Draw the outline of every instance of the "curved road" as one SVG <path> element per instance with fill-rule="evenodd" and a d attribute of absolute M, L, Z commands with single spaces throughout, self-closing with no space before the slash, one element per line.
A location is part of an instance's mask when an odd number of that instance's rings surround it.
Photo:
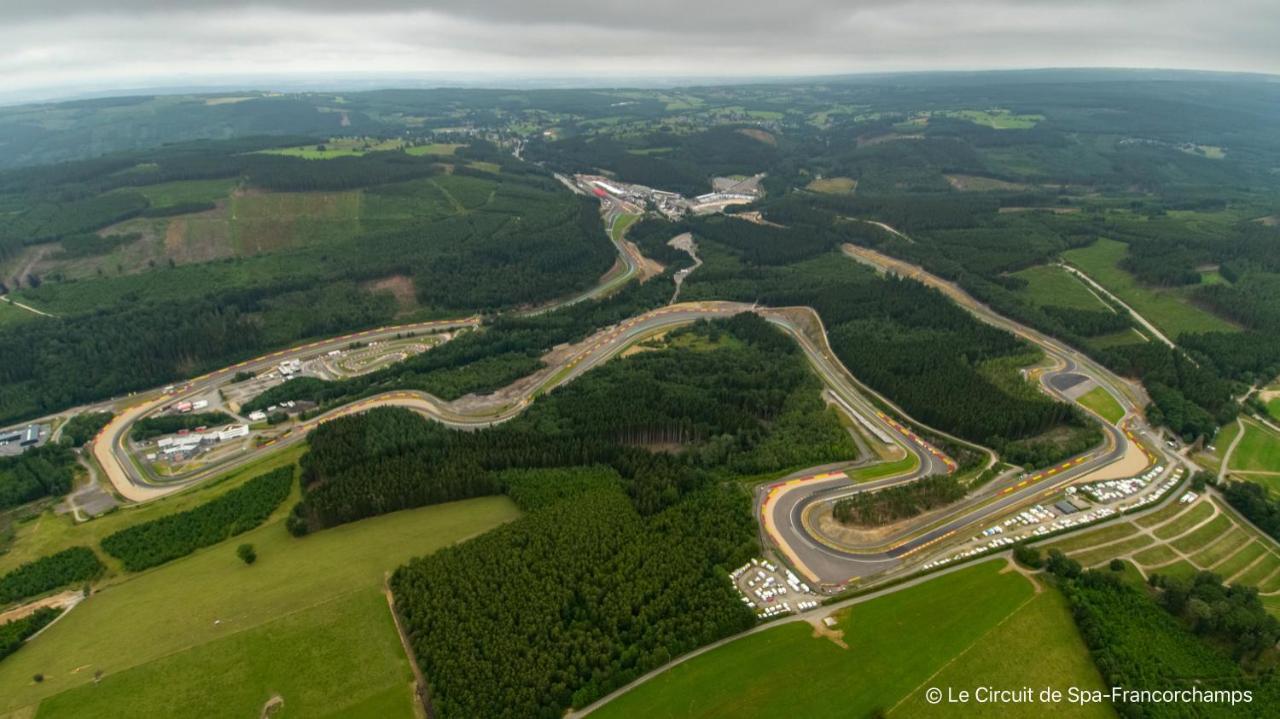
<path fill-rule="evenodd" d="M 832 393 L 853 405 L 870 406 L 848 379 L 848 372 L 831 356 L 817 349 L 795 322 L 794 315 L 812 310 L 791 308 L 778 310 L 731 302 L 698 302 L 668 305 L 599 331 L 563 354 L 563 360 L 513 384 L 514 391 L 505 391 L 466 403 L 446 401 L 422 391 L 395 391 L 371 396 L 298 424 L 285 436 L 260 450 L 246 452 L 231 461 L 213 464 L 193 474 L 166 481 L 150 474 L 134 460 L 126 445 L 129 427 L 140 417 L 164 405 L 210 391 L 234 372 L 271 366 L 301 354 L 312 354 L 349 343 L 354 337 L 379 337 L 393 330 L 377 330 L 279 352 L 196 378 L 179 395 L 164 395 L 127 409 L 108 425 L 94 442 L 93 453 L 117 491 L 131 501 L 142 502 L 164 496 L 257 459 L 262 451 L 278 449 L 301 441 L 313 427 L 340 416 L 365 411 L 376 406 L 398 406 L 410 408 L 451 427 L 463 429 L 491 426 L 518 416 L 537 395 L 569 382 L 638 341 L 659 332 L 702 319 L 725 317 L 745 311 L 757 312 L 795 338 Z M 868 410 L 863 415 L 896 438 L 920 458 L 920 466 L 929 471 L 946 471 L 940 455 L 921 443 L 911 443 L 904 434 Z M 459 326 L 457 322 L 431 323 L 431 330 Z"/>
<path fill-rule="evenodd" d="M 817 508 L 843 496 L 881 489 L 914 480 L 930 470 L 855 485 L 843 476 L 798 479 L 772 485 L 758 501 L 762 520 L 778 547 L 812 580 L 837 587 L 899 569 L 906 558 L 1044 494 L 1052 494 L 1073 481 L 1123 458 L 1131 440 L 1125 431 L 1102 420 L 1107 439 L 1102 447 L 1026 477 L 1008 476 L 992 482 L 937 515 L 924 518 L 870 544 L 857 545 L 831 539 L 815 528 L 811 517 Z M 1054 380 L 1078 375 L 1091 379 L 1114 397 L 1126 411 L 1122 422 L 1140 417 L 1139 408 L 1145 397 L 1143 390 L 1062 343 L 1000 315 L 957 286 L 918 267 L 864 248 L 846 245 L 845 254 L 878 270 L 908 277 L 938 289 L 982 321 L 1026 339 L 1041 348 L 1055 365 L 1040 375 L 1041 388 L 1056 399 L 1071 402 Z"/>
<path fill-rule="evenodd" d="M 767 309 L 730 301 L 672 304 L 599 331 L 560 356 L 562 360 L 492 396 L 463 403 L 445 401 L 424 392 L 399 391 L 372 396 L 301 423 L 269 447 L 273 450 L 302 441 L 311 429 L 334 418 L 380 406 L 403 406 L 457 429 L 490 426 L 518 416 L 537 395 L 568 382 L 644 337 L 695 320 L 755 311 L 788 333 L 799 345 L 841 409 L 914 457 L 906 470 L 856 486 L 842 473 L 801 477 L 762 488 L 757 497 L 763 532 L 801 571 L 822 585 L 840 585 L 899 569 L 909 556 L 1123 457 L 1128 439 L 1121 430 L 1108 424 L 1106 446 L 1029 477 L 1003 476 L 938 515 L 865 546 L 841 544 L 815 530 L 811 517 L 817 507 L 845 495 L 882 488 L 954 470 L 954 462 L 878 409 L 871 396 L 910 422 L 910 416 L 857 381 L 832 353 L 819 317 L 809 308 Z M 163 405 L 209 391 L 237 371 L 267 368 L 290 358 L 344 346 L 355 339 L 374 339 L 408 331 L 438 330 L 478 324 L 476 317 L 367 331 L 280 351 L 196 378 L 177 396 L 160 396 L 125 410 L 106 427 L 93 446 L 94 455 L 119 494 L 140 503 L 169 494 L 259 458 L 261 451 L 251 451 L 178 479 L 161 480 L 137 464 L 126 447 L 127 430 L 135 420 Z M 1143 392 L 1065 345 L 996 314 L 959 288 L 915 267 L 862 248 L 845 247 L 846 254 L 880 270 L 908 276 L 938 288 L 982 320 L 1020 336 L 1041 347 L 1056 365 L 1041 375 L 1041 386 L 1047 393 L 1065 399 L 1052 380 L 1072 373 L 1087 376 L 1111 393 L 1126 409 L 1126 419 L 1136 416 Z M 630 275 L 637 264 L 612 231 L 618 208 L 606 208 L 610 234 Z"/>

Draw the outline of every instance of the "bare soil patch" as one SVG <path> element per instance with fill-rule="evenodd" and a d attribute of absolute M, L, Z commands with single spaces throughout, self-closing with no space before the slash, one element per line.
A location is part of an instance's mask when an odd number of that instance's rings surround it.
<path fill-rule="evenodd" d="M 413 279 L 405 275 L 393 275 L 365 283 L 365 289 L 374 292 L 390 292 L 396 300 L 398 307 L 402 310 L 417 308 L 416 290 Z"/>
<path fill-rule="evenodd" d="M 260 713 L 260 719 L 268 719 L 274 716 L 283 709 L 284 703 L 284 699 L 279 694 L 274 695 L 265 702 Z"/>
<path fill-rule="evenodd" d="M 753 211 L 751 212 L 734 213 L 727 216 L 746 220 L 753 223 L 768 226 L 780 228 L 785 228 L 783 225 L 765 220 L 760 211 Z"/>
<path fill-rule="evenodd" d="M 826 626 L 821 618 L 809 620 L 810 625 L 813 627 L 813 638 L 826 638 L 843 649 L 849 649 L 848 645 L 844 640 L 844 631 Z"/>
<path fill-rule="evenodd" d="M 872 136 L 861 136 L 857 138 L 857 147 L 869 146 L 889 142 L 903 140 L 920 140 L 924 139 L 924 135 L 920 134 L 909 134 L 889 133 L 885 134 Z"/>
<path fill-rule="evenodd" d="M 744 128 L 737 131 L 746 136 L 769 145 L 777 145 L 776 139 L 771 133 L 755 128 Z"/>
<path fill-rule="evenodd" d="M 948 174 L 944 176 L 952 187 L 960 191 L 985 191 L 1008 190 L 1021 190 L 1026 189 L 1026 185 L 988 177 L 958 174 Z"/>
<path fill-rule="evenodd" d="M 82 594 L 80 590 L 69 590 L 61 593 L 40 599 L 8 610 L 0 614 L 0 624 L 23 618 L 44 607 L 66 607 L 73 604 L 81 598 Z"/>

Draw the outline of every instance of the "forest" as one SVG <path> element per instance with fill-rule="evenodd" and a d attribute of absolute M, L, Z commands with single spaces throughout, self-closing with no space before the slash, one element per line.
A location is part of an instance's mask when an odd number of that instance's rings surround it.
<path fill-rule="evenodd" d="M 0 457 L 0 510 L 20 505 L 44 497 L 59 497 L 70 491 L 74 475 L 76 462 L 75 455 L 70 449 L 60 444 L 49 443 L 29 449 L 14 457 Z"/>
<path fill-rule="evenodd" d="M 253 153 L 263 142 L 193 143 L 117 158 L 0 174 L 0 187 L 23 188 L 28 214 L 44 206 L 37 198 L 63 195 L 117 197 L 130 182 L 144 188 L 165 181 L 233 177 L 253 187 L 285 190 L 361 188 L 387 218 L 365 223 L 356 238 L 198 264 L 158 265 L 139 274 L 61 281 L 56 278 L 19 278 L 25 287 L 9 287 L 35 306 L 55 308 L 57 316 L 21 327 L 0 326 L 0 422 L 32 417 L 109 396 L 159 385 L 305 339 L 391 323 L 402 310 L 392 296 L 361 284 L 389 277 L 410 278 L 419 315 L 433 317 L 534 305 L 590 287 L 615 261 L 594 201 L 574 197 L 543 173 L 527 166 L 499 175 L 460 168 L 436 181 L 453 193 L 409 180 L 442 172 L 434 161 L 395 152 L 326 161 L 322 174 L 304 159 Z M 74 254 L 108 249 L 103 238 L 82 242 L 76 238 L 120 219 L 112 204 L 111 212 L 50 211 L 54 217 L 86 217 L 65 233 L 22 228 L 48 226 L 34 219 L 14 227 L 10 247 L 62 238 Z M 145 172 L 120 172 L 121 165 L 155 167 Z"/>
<path fill-rule="evenodd" d="M 1062 581 L 1078 628 L 1107 686 L 1183 689 L 1193 685 L 1204 691 L 1251 691 L 1253 696 L 1246 711 L 1248 716 L 1271 717 L 1280 715 L 1280 677 L 1271 672 L 1250 674 L 1231 655 L 1231 651 L 1213 647 L 1141 589 L 1133 587 L 1100 570 L 1092 570 Z M 1187 716 L 1184 703 L 1122 702 L 1113 704 L 1121 717 L 1149 719 Z M 1241 717 L 1241 707 L 1223 703 L 1197 703 L 1196 717 Z M 1248 594 L 1237 589 L 1236 596 Z"/>
<path fill-rule="evenodd" d="M 102 573 L 105 568 L 94 552 L 89 547 L 73 547 L 21 565 L 0 577 L 0 606 L 39 596 L 53 590 L 94 579 Z"/>
<path fill-rule="evenodd" d="M 1250 383 L 1280 372 L 1280 341 L 1275 333 L 1278 294 L 1265 267 L 1275 267 L 1268 255 L 1280 233 L 1244 221 L 1214 233 L 1200 231 L 1183 221 L 1165 217 L 1162 205 L 1147 209 L 1151 217 L 1115 212 L 1000 214 L 997 206 L 1015 206 L 1035 200 L 1027 197 L 953 193 L 935 196 L 838 198 L 815 198 L 817 206 L 892 223 L 912 235 L 910 241 L 890 235 L 864 243 L 916 263 L 956 283 L 1001 313 L 1057 337 L 1089 353 L 1114 371 L 1141 379 L 1153 393 L 1152 417 L 1189 440 L 1214 434 L 1217 426 L 1233 419 L 1238 408 L 1232 400 L 1236 382 Z M 1174 338 L 1193 354 L 1152 343 L 1097 347 L 1094 340 L 1134 325 L 1125 312 L 1086 311 L 1055 306 L 1037 307 L 1017 297 L 1013 291 L 1025 287 L 1025 280 L 1006 273 L 1053 261 L 1064 250 L 1086 245 L 1101 236 L 1124 240 L 1130 250 L 1122 266 L 1156 287 L 1199 284 L 1201 275 L 1193 268 L 1220 262 L 1224 270 L 1241 281 L 1235 285 L 1206 285 L 1195 290 L 1197 301 L 1246 326 L 1245 333 L 1210 332 L 1187 334 Z"/>
<path fill-rule="evenodd" d="M 1210 643 L 1227 648 L 1232 658 L 1246 665 L 1253 666 L 1280 641 L 1280 620 L 1268 613 L 1259 597 L 1257 587 L 1224 584 L 1222 578 L 1210 572 L 1199 572 L 1189 579 L 1154 574 L 1149 583 L 1158 590 L 1158 602 L 1169 613 L 1181 619 L 1190 630 Z"/>
<path fill-rule="evenodd" d="M 286 466 L 256 477 L 216 498 L 188 510 L 131 526 L 107 536 L 101 542 L 102 549 L 122 561 L 126 571 L 135 572 L 165 563 L 249 530 L 261 525 L 289 495 L 293 486 L 294 466 Z"/>
<path fill-rule="evenodd" d="M 975 320 L 940 293 L 912 280 L 880 277 L 840 255 L 824 254 L 807 261 L 775 267 L 742 268 L 707 241 L 702 244 L 706 266 L 690 276 L 685 289 L 690 300 L 715 297 L 758 302 L 772 306 L 810 306 L 820 314 L 836 355 L 858 379 L 887 396 L 920 421 L 990 447 L 1028 466 L 1045 466 L 1099 442 L 1102 436 L 1094 424 L 1075 408 L 1050 399 L 1024 383 L 1008 361 L 1028 356 L 1028 347 L 1012 335 Z M 1050 443 L 1039 437 L 1055 429 L 1060 436 Z"/>
<path fill-rule="evenodd" d="M 1229 481 L 1222 484 L 1219 488 L 1227 502 L 1252 523 L 1275 540 L 1280 541 L 1280 500 L 1275 499 L 1263 485 L 1249 481 Z"/>
<path fill-rule="evenodd" d="M 145 417 L 134 422 L 130 430 L 130 438 L 136 442 L 141 442 L 163 435 L 176 433 L 182 430 L 192 430 L 204 427 L 215 427 L 235 422 L 234 418 L 225 412 L 215 411 Z"/>
<path fill-rule="evenodd" d="M 429 681 L 429 702 L 438 717 L 559 718 L 568 707 L 581 707 L 686 651 L 753 626 L 756 617 L 738 599 L 727 578 L 727 569 L 745 561 L 754 550 L 754 530 L 747 494 L 733 488 L 710 486 L 694 490 L 664 509 L 645 518 L 618 489 L 594 489 L 536 509 L 524 517 L 473 540 L 412 561 L 395 572 L 390 583 L 418 662 Z"/>
<path fill-rule="evenodd" d="M 609 361 L 537 401 L 519 417 L 496 427 L 470 432 L 451 430 L 404 409 L 382 408 L 324 423 L 308 436 L 309 452 L 301 459 L 303 497 L 290 518 L 290 531 L 300 533 L 399 509 L 499 492 L 503 487 L 495 471 L 604 464 L 615 468 L 641 514 L 656 513 L 708 474 L 731 478 L 854 458 L 855 448 L 833 413 L 819 400 L 820 384 L 791 340 L 753 313 L 744 313 L 727 320 L 700 322 L 684 330 L 715 343 L 711 349 L 667 348 Z"/>
<path fill-rule="evenodd" d="M 93 438 L 114 418 L 114 413 L 108 412 L 85 412 L 75 415 L 63 425 L 62 436 L 73 447 L 80 447 Z"/>
<path fill-rule="evenodd" d="M 873 491 L 863 491 L 838 500 L 833 506 L 833 515 L 840 523 L 868 527 L 880 527 L 908 517 L 912 517 L 959 500 L 965 496 L 967 488 L 952 475 L 933 475 L 901 485 Z"/>

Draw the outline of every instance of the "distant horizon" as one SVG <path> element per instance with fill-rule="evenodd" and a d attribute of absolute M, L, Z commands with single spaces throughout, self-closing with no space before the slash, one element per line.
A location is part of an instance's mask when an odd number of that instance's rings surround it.
<path fill-rule="evenodd" d="M 64 85 L 0 92 L 0 106 L 45 104 L 146 95 L 162 96 L 218 94 L 229 92 L 297 93 L 360 92 L 395 90 L 471 89 L 480 90 L 623 89 L 654 89 L 707 86 L 790 83 L 837 82 L 913 77 L 944 76 L 952 77 L 1054 73 L 1145 74 L 1180 76 L 1233 77 L 1280 80 L 1280 73 L 1181 67 L 1061 66 L 996 67 L 985 68 L 876 70 L 827 73 L 715 75 L 711 74 L 593 75 L 558 75 L 491 73 L 422 73 L 407 75 L 373 72 L 356 72 L 320 75 L 312 73 L 281 75 L 269 74 L 187 77 L 179 75 L 154 76 L 108 86 Z"/>

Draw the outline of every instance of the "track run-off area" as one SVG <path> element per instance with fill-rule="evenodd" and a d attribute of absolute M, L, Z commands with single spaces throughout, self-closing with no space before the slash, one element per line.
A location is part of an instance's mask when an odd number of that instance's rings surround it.
<path fill-rule="evenodd" d="M 814 517 L 842 497 L 908 483 L 927 476 L 955 472 L 957 464 L 921 435 L 943 437 L 987 454 L 987 468 L 999 462 L 995 453 L 918 422 L 886 397 L 859 382 L 835 356 L 818 313 L 807 307 L 769 308 L 738 302 L 712 301 L 673 303 L 599 330 L 574 346 L 548 354 L 546 367 L 490 395 L 447 401 L 421 391 L 393 391 L 370 396 L 302 421 L 273 441 L 185 475 L 160 478 L 129 452 L 127 438 L 134 422 L 170 404 L 207 393 L 227 383 L 236 373 L 266 370 L 282 362 L 312 356 L 360 342 L 374 342 L 414 332 L 434 332 L 480 327 L 480 318 L 472 317 L 387 327 L 349 334 L 278 351 L 194 378 L 172 393 L 160 389 L 140 394 L 92 442 L 92 456 L 119 496 L 139 504 L 163 497 L 216 477 L 304 440 L 312 428 L 332 419 L 382 406 L 405 407 L 452 428 L 475 429 L 496 425 L 520 415 L 537 397 L 567 383 L 639 342 L 697 320 L 728 317 L 743 312 L 755 312 L 795 340 L 824 385 L 825 399 L 859 428 L 864 443 L 881 443 L 876 452 L 862 452 L 856 462 L 811 469 L 756 486 L 754 503 L 763 542 L 826 594 L 875 585 L 919 571 L 929 557 L 970 538 L 981 527 L 1083 480 L 1129 478 L 1151 465 L 1194 468 L 1185 458 L 1163 447 L 1140 413 L 1147 399 L 1141 386 L 1119 377 L 1067 346 L 995 313 L 955 285 L 911 265 L 861 247 L 844 246 L 845 255 L 881 272 L 902 275 L 936 288 L 979 319 L 1016 335 L 1042 349 L 1048 363 L 1029 373 L 1044 393 L 1062 401 L 1075 402 L 1069 384 L 1086 380 L 1110 394 L 1125 411 L 1122 420 L 1114 425 L 1098 417 L 1106 432 L 1102 446 L 1030 475 L 1011 468 L 950 506 L 895 525 L 871 539 L 853 540 L 826 532 Z M 603 207 L 611 241 L 619 251 L 622 272 L 607 273 L 598 288 L 536 311 L 545 311 L 604 294 L 632 277 L 641 261 L 616 227 L 622 216 L 618 207 Z M 110 406 L 102 403 L 60 414 Z M 860 472 L 875 478 L 856 482 Z"/>

